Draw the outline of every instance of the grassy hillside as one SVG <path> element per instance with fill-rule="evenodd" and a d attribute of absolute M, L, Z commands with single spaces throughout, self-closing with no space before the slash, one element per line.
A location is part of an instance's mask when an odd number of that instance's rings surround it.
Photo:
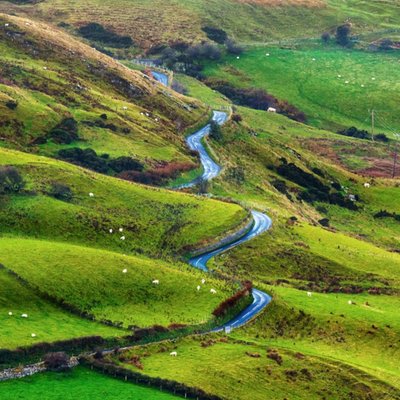
<path fill-rule="evenodd" d="M 262 88 L 282 100 L 286 100 L 304 112 L 308 118 L 308 123 L 335 131 L 351 126 L 371 130 L 370 110 L 376 109 L 376 132 L 386 132 L 390 134 L 400 128 L 400 122 L 396 110 L 399 99 L 399 79 L 397 66 L 400 58 L 398 53 L 369 52 L 361 50 L 343 50 L 342 48 L 310 44 L 285 48 L 265 47 L 248 50 L 238 60 L 234 57 L 228 57 L 217 65 L 210 65 L 205 71 L 207 75 L 228 81 L 238 87 L 253 87 Z"/>
<path fill-rule="evenodd" d="M 36 294 L 35 291 L 20 283 L 15 277 L 10 275 L 6 270 L 0 269 L 0 276 L 1 287 L 0 296 L 0 349 L 14 349 L 21 346 L 27 346 L 42 342 L 50 342 L 87 336 L 98 335 L 105 337 L 123 336 L 126 332 L 78 317 L 61 310 L 56 306 L 50 302 L 43 299 Z M 20 317 L 25 313 L 29 315 L 27 319 Z M 12 312 L 12 316 L 7 315 Z M 33 332 L 36 336 L 32 337 Z"/>
<path fill-rule="evenodd" d="M 204 245 L 226 235 L 229 230 L 237 229 L 247 216 L 247 212 L 239 206 L 170 191 L 142 186 L 91 172 L 72 165 L 48 158 L 31 155 L 11 150 L 0 149 L 0 165 L 15 165 L 27 184 L 23 192 L 0 197 L 2 206 L 0 211 L 1 231 L 3 235 L 26 236 L 93 246 L 126 253 L 139 252 L 155 256 L 178 256 L 198 246 Z M 51 189 L 54 182 L 62 183 L 71 189 L 72 197 L 70 201 L 59 200 L 52 195 Z M 208 215 L 208 219 L 204 221 L 204 215 Z M 90 197 L 88 193 L 93 193 L 94 197 Z"/>
<path fill-rule="evenodd" d="M 165 42 L 172 39 L 182 39 L 188 41 L 204 39 L 205 35 L 201 28 L 206 25 L 216 26 L 224 29 L 233 37 L 243 42 L 268 42 L 272 40 L 314 36 L 318 36 L 323 32 L 349 19 L 354 25 L 357 32 L 365 32 L 400 28 L 399 4 L 390 0 L 361 2 L 356 0 L 315 0 L 311 1 L 299 0 L 247 0 L 171 0 L 167 1 L 157 0 L 121 0 L 117 8 L 112 1 L 90 0 L 83 4 L 76 0 L 57 0 L 17 6 L 7 1 L 1 1 L 1 10 L 31 15 L 58 23 L 63 22 L 76 27 L 88 22 L 98 22 L 121 34 L 128 34 L 140 46 L 147 47 L 154 43 Z"/>
<path fill-rule="evenodd" d="M 0 69 L 2 77 L 0 83 L 0 144 L 26 151 L 55 156 L 60 149 L 75 147 L 95 150 L 99 155 L 106 154 L 112 159 L 122 156 L 129 156 L 139 161 L 147 167 L 154 167 L 160 162 L 189 163 L 193 169 L 196 165 L 196 159 L 190 156 L 183 140 L 177 132 L 182 132 L 208 119 L 209 113 L 199 102 L 182 96 L 158 85 L 140 72 L 131 70 L 116 61 L 51 26 L 0 14 L 0 50 L 2 54 Z M 72 120 L 75 125 L 65 124 Z M 60 128 L 64 132 L 61 137 Z M 58 130 L 58 136 L 53 132 Z"/>
<path fill-rule="evenodd" d="M 196 286 L 200 284 L 203 274 L 190 270 L 182 265 L 174 266 L 165 262 L 137 256 L 129 256 L 83 247 L 45 241 L 1 238 L 0 262 L 14 272 L 40 293 L 48 295 L 58 303 L 70 305 L 76 310 L 94 315 L 97 320 L 109 320 L 120 323 L 126 328 L 130 325 L 144 327 L 157 324 L 167 326 L 174 323 L 195 325 L 206 322 L 211 318 L 212 311 L 226 298 L 230 296 L 233 290 L 221 282 L 209 279 L 203 290 L 197 291 Z M 210 294 L 210 287 L 218 290 L 216 295 Z M 159 285 L 151 284 L 154 279 L 161 281 Z M 27 313 L 32 314 L 28 306 Z"/>
<path fill-rule="evenodd" d="M 73 400 L 79 398 L 83 400 L 95 399 L 104 397 L 111 400 L 122 400 L 134 396 L 135 399 L 140 400 L 154 399 L 155 400 L 169 400 L 176 399 L 177 397 L 160 391 L 123 382 L 83 368 L 75 368 L 73 371 L 61 374 L 57 373 L 48 373 L 36 375 L 32 377 L 0 383 L 0 394 L 2 398 L 13 400 L 24 398 L 35 400 L 43 399 L 44 394 L 48 400 Z M 50 392 L 49 387 L 52 388 Z"/>
<path fill-rule="evenodd" d="M 128 363 L 131 358 L 139 356 L 144 368 L 143 372 L 149 375 L 172 379 L 195 386 L 216 394 L 225 399 L 246 399 L 250 397 L 255 399 L 276 398 L 289 398 L 298 399 L 307 398 L 318 399 L 325 396 L 331 399 L 366 399 L 370 396 L 377 399 L 383 399 L 387 390 L 386 386 L 372 379 L 372 377 L 339 365 L 331 361 L 280 349 L 273 346 L 255 344 L 218 337 L 205 339 L 199 337 L 180 341 L 177 345 L 170 344 L 152 345 L 123 354 Z M 175 358 L 170 358 L 169 351 L 173 348 L 179 355 Z M 126 362 L 125 367 L 134 368 Z"/>

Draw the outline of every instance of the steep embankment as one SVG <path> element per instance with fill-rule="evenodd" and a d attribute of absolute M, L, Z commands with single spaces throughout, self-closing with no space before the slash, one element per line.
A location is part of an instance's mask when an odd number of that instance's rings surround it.
<path fill-rule="evenodd" d="M 208 110 L 197 101 L 179 95 L 138 71 L 131 70 L 109 57 L 78 41 L 67 34 L 48 25 L 2 14 L 0 18 L 0 49 L 2 56 L 0 62 L 0 140 L 1 145 L 52 156 L 60 156 L 59 150 L 73 148 L 90 149 L 96 152 L 91 158 L 104 158 L 89 162 L 89 166 L 101 172 L 121 172 L 121 165 L 112 170 L 103 165 L 105 160 L 113 160 L 122 156 L 129 156 L 148 169 L 173 164 L 173 168 L 195 168 L 197 160 L 190 155 L 179 133 L 208 118 Z M 80 155 L 81 159 L 76 158 L 82 165 L 84 156 Z"/>

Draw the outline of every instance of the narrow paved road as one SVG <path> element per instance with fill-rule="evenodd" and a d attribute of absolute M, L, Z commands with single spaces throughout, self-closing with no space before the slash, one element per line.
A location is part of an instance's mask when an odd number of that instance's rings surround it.
<path fill-rule="evenodd" d="M 154 79 L 161 83 L 165 86 L 168 86 L 169 82 L 169 78 L 168 75 L 163 73 L 159 72 L 153 70 L 152 72 Z"/>
<path fill-rule="evenodd" d="M 272 220 L 265 214 L 253 210 L 252 215 L 254 223 L 250 231 L 241 238 L 226 245 L 222 245 L 216 249 L 212 251 L 204 253 L 189 260 L 190 265 L 206 272 L 208 271 L 207 264 L 210 259 L 239 245 L 252 239 L 270 229 L 272 225 Z M 201 180 L 210 180 L 218 176 L 221 172 L 221 168 L 209 155 L 202 143 L 202 139 L 210 133 L 211 124 L 209 124 L 187 138 L 187 144 L 190 149 L 199 153 L 202 166 L 204 170 L 202 176 L 197 178 L 191 182 L 180 186 L 179 188 L 185 188 L 192 187 Z M 272 299 L 268 294 L 260 290 L 253 288 L 253 303 L 227 323 L 213 330 L 215 332 L 221 331 L 227 329 L 233 329 L 244 325 L 252 319 L 270 303 Z M 225 112 L 214 111 L 213 116 L 213 120 L 221 125 L 227 121 L 228 117 Z M 162 83 L 165 84 L 165 77 L 159 77 L 160 74 L 153 71 L 153 76 Z"/>
<path fill-rule="evenodd" d="M 188 188 L 196 185 L 199 181 L 204 180 L 210 181 L 211 180 L 219 175 L 221 171 L 221 168 L 209 155 L 202 143 L 202 139 L 210 133 L 211 125 L 209 124 L 197 132 L 187 138 L 187 144 L 190 149 L 199 153 L 202 166 L 203 166 L 203 174 L 191 182 L 182 185 L 177 188 Z M 226 122 L 227 118 L 227 114 L 223 112 L 214 111 L 213 116 L 213 121 L 214 121 L 221 125 Z"/>
<path fill-rule="evenodd" d="M 204 271 L 208 271 L 207 264 L 210 259 L 241 244 L 250 240 L 268 230 L 272 225 L 272 220 L 266 215 L 257 211 L 252 211 L 252 215 L 254 220 L 254 224 L 250 231 L 241 238 L 229 244 L 220 247 L 212 251 L 192 258 L 188 262 L 194 267 Z M 213 331 L 221 331 L 228 327 L 232 329 L 237 328 L 244 325 L 269 304 L 272 299 L 268 294 L 257 289 L 253 289 L 253 303 L 230 321 Z"/>

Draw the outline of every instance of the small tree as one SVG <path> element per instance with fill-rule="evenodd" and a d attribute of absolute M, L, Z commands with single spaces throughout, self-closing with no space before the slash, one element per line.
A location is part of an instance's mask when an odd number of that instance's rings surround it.
<path fill-rule="evenodd" d="M 16 168 L 12 166 L 0 166 L 0 194 L 13 193 L 18 192 L 22 190 L 24 186 L 24 182 L 22 177 Z"/>
<path fill-rule="evenodd" d="M 235 43 L 232 39 L 228 39 L 225 43 L 226 48 L 228 53 L 232 54 L 233 55 L 240 55 L 242 52 L 243 54 L 243 48 L 239 45 Z"/>
<path fill-rule="evenodd" d="M 53 182 L 49 193 L 51 196 L 59 200 L 65 201 L 69 201 L 72 200 L 73 196 L 72 190 L 66 185 L 58 182 Z"/>
<path fill-rule="evenodd" d="M 351 30 L 351 26 L 348 24 L 344 24 L 339 26 L 338 26 L 336 30 L 336 40 L 339 45 L 344 46 L 348 46 L 350 43 L 350 37 L 349 37 Z"/>
<path fill-rule="evenodd" d="M 212 139 L 217 141 L 220 142 L 223 138 L 221 126 L 217 123 L 213 121 L 212 121 L 210 125 L 210 136 Z"/>
<path fill-rule="evenodd" d="M 323 43 L 327 44 L 330 40 L 331 36 L 330 38 L 330 34 L 329 32 L 325 32 L 321 35 L 321 39 Z"/>

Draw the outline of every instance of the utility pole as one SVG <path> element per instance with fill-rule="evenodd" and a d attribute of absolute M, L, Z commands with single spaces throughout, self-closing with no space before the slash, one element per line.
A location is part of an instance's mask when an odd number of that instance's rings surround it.
<path fill-rule="evenodd" d="M 398 160 L 399 144 L 397 141 L 400 139 L 400 134 L 394 134 L 396 142 L 394 146 L 393 155 L 393 165 L 392 174 L 392 178 L 395 178 L 396 176 L 396 172 Z"/>
<path fill-rule="evenodd" d="M 371 138 L 373 142 L 374 140 L 375 123 L 375 110 L 372 109 L 371 112 Z"/>

